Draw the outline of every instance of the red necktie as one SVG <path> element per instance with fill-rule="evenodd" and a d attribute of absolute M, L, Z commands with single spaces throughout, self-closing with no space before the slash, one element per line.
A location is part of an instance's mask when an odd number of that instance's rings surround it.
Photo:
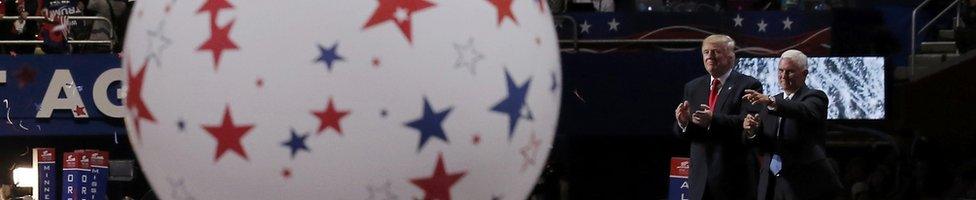
<path fill-rule="evenodd" d="M 717 99 L 718 90 L 720 89 L 718 85 L 722 82 L 718 79 L 714 79 L 711 84 L 710 92 L 708 100 L 708 103 L 709 109 L 714 110 L 715 108 L 714 106 Z"/>

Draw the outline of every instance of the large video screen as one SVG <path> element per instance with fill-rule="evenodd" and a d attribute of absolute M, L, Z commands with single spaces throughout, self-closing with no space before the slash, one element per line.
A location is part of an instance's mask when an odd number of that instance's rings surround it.
<path fill-rule="evenodd" d="M 806 81 L 807 86 L 824 91 L 828 96 L 829 100 L 828 111 L 828 119 L 839 119 L 844 120 L 851 119 L 860 120 L 865 119 L 870 120 L 881 119 L 885 118 L 885 104 L 884 59 L 880 57 L 811 57 L 808 61 L 809 74 Z M 765 94 L 773 95 L 781 93 L 782 89 L 778 82 L 778 66 L 780 58 L 766 57 L 768 58 L 740 58 L 735 69 L 737 72 L 754 77 L 763 83 Z"/>

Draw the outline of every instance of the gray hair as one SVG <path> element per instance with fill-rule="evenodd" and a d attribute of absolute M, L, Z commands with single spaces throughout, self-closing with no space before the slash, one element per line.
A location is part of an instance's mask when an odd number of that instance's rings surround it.
<path fill-rule="evenodd" d="M 730 37 L 726 35 L 719 34 L 715 34 L 707 37 L 703 40 L 703 43 L 723 43 L 727 46 L 726 47 L 734 51 L 735 45 L 735 44 L 734 40 Z"/>
<path fill-rule="evenodd" d="M 808 57 L 803 53 L 800 51 L 793 49 L 786 51 L 781 55 L 781 59 L 784 59 L 789 61 L 792 62 L 798 66 L 803 70 L 807 70 L 808 64 L 808 60 L 807 62 Z"/>

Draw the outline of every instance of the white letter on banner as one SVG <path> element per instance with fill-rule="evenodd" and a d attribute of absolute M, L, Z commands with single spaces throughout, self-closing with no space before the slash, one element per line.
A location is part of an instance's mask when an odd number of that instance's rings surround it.
<path fill-rule="evenodd" d="M 124 108 L 120 105 L 115 105 L 110 102 L 107 95 L 107 91 L 111 83 L 117 82 L 121 82 L 123 77 L 122 68 L 114 68 L 104 72 L 97 78 L 92 90 L 93 94 L 93 98 L 96 108 L 104 114 L 105 116 L 115 118 L 122 118 L 124 114 Z"/>
<path fill-rule="evenodd" d="M 87 110 L 84 106 L 84 104 L 78 91 L 75 87 L 75 84 L 69 70 L 64 69 L 60 69 L 55 71 L 45 95 L 41 103 L 41 107 L 36 116 L 36 118 L 50 118 L 54 110 L 65 109 L 71 111 L 75 118 L 88 118 Z M 59 98 L 61 92 L 64 92 L 66 98 L 63 99 Z"/>

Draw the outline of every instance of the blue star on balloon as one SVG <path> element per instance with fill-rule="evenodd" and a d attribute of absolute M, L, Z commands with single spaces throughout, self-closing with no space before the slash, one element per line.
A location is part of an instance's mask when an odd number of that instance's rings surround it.
<path fill-rule="evenodd" d="M 183 132 L 185 129 L 185 122 L 182 118 L 178 120 L 177 125 L 178 128 L 180 132 Z"/>
<path fill-rule="evenodd" d="M 310 153 L 310 149 L 306 146 L 305 140 L 307 139 L 308 135 L 309 134 L 299 135 L 298 135 L 294 129 L 291 129 L 290 133 L 291 133 L 290 139 L 282 143 L 282 146 L 285 146 L 291 149 L 291 158 L 294 159 L 296 155 L 299 150 L 303 150 Z"/>
<path fill-rule="evenodd" d="M 426 96 L 423 99 L 424 104 L 423 115 L 418 119 L 406 123 L 405 125 L 420 131 L 421 136 L 417 150 L 419 152 L 431 137 L 434 137 L 442 140 L 448 143 L 448 139 L 442 127 L 442 123 L 453 108 L 448 108 L 439 112 L 434 112 Z"/>
<path fill-rule="evenodd" d="M 525 104 L 528 88 L 531 82 L 531 77 L 527 80 L 521 86 L 517 86 L 506 67 L 505 71 L 506 83 L 508 95 L 492 108 L 491 111 L 507 114 L 509 117 L 509 129 L 508 138 L 511 139 L 513 135 L 518 121 L 522 115 L 521 111 Z"/>
<path fill-rule="evenodd" d="M 326 48 L 320 44 L 319 43 L 318 47 L 320 51 L 320 55 L 316 60 L 316 62 L 322 62 L 326 64 L 326 67 L 329 72 L 331 72 L 335 61 L 340 61 L 344 60 L 343 57 L 339 56 L 337 51 L 338 43 L 336 43 L 331 46 L 332 47 Z"/>
<path fill-rule="evenodd" d="M 558 88 L 558 84 L 559 84 L 556 73 L 555 71 L 552 71 L 551 74 L 552 83 L 550 88 L 550 92 L 555 93 Z"/>

